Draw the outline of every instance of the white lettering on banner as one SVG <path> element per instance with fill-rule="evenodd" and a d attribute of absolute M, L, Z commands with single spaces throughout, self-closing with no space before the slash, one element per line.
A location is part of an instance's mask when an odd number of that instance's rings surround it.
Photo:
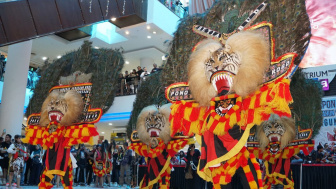
<path fill-rule="evenodd" d="M 336 129 L 336 97 L 324 97 L 321 104 L 323 120 L 322 121 L 322 126 L 320 129 L 319 134 L 314 137 L 315 141 L 315 147 L 320 144 L 324 144 L 326 143 L 331 144 L 332 142 L 336 142 L 334 137 L 332 137 L 336 134 L 334 130 Z"/>
<path fill-rule="evenodd" d="M 322 80 L 320 81 L 323 88 L 324 87 L 328 87 L 329 85 L 328 86 L 328 81 L 326 80 Z"/>
<path fill-rule="evenodd" d="M 331 108 L 335 109 L 336 105 L 336 100 L 335 102 L 336 99 L 331 99 L 333 100 L 322 100 L 322 110 L 326 109 L 326 108 L 330 109 Z"/>
<path fill-rule="evenodd" d="M 91 87 L 91 85 L 87 85 L 85 86 L 79 86 L 71 87 L 56 89 L 54 90 L 59 90 L 59 92 L 64 93 L 65 93 L 70 90 L 75 90 L 79 93 L 87 94 L 91 92 L 92 85 Z"/>
<path fill-rule="evenodd" d="M 184 94 L 184 91 L 180 91 L 180 96 Z"/>
<path fill-rule="evenodd" d="M 304 73 L 305 77 L 308 79 L 323 77 L 328 76 L 328 71 L 318 71 L 314 72 L 308 72 Z"/>
<path fill-rule="evenodd" d="M 182 90 L 171 91 L 170 94 L 170 98 L 177 96 L 179 97 L 180 96 L 185 96 L 189 94 L 189 90 L 187 89 L 180 89 Z"/>
<path fill-rule="evenodd" d="M 316 78 L 319 80 L 324 79 L 328 79 L 329 83 L 334 79 L 336 72 L 336 66 L 334 65 L 328 65 L 324 66 L 320 66 L 316 67 L 306 68 L 302 70 L 304 74 L 305 78 L 309 79 L 313 79 Z"/>

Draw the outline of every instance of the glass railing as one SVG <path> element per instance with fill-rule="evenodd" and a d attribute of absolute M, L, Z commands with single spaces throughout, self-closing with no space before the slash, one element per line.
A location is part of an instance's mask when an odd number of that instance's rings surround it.
<path fill-rule="evenodd" d="M 188 7 L 183 6 L 183 5 L 180 1 L 170 0 L 157 0 L 160 2 L 164 5 L 175 14 L 179 17 L 182 18 L 188 15 Z"/>
<path fill-rule="evenodd" d="M 139 88 L 141 84 L 142 83 L 150 78 L 152 75 L 153 74 L 149 73 L 145 75 L 141 75 L 141 77 L 137 76 L 131 77 L 133 76 L 119 78 L 118 80 L 118 84 L 116 92 L 116 96 L 120 96 L 133 95 L 137 94 Z M 161 71 L 161 69 L 158 69 L 158 71 Z"/>

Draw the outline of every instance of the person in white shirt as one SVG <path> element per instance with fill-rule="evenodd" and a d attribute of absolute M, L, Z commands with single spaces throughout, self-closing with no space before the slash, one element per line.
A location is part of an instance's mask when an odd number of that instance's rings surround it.
<path fill-rule="evenodd" d="M 20 136 L 19 135 L 15 135 L 15 142 L 12 144 L 10 146 L 7 151 L 10 154 L 12 154 L 12 157 L 10 158 L 9 173 L 9 186 L 10 188 L 12 186 L 13 175 L 17 177 L 17 188 L 21 188 L 20 185 L 21 172 L 23 171 L 24 163 L 24 158 L 28 156 L 28 155 L 23 149 L 23 147 Z M 14 184 L 13 184 L 14 187 L 16 185 Z"/>
<path fill-rule="evenodd" d="M 150 72 L 148 72 L 146 66 L 145 68 L 144 66 L 143 71 L 140 76 L 140 81 L 142 81 L 140 82 L 145 81 L 147 75 L 150 75 Z"/>

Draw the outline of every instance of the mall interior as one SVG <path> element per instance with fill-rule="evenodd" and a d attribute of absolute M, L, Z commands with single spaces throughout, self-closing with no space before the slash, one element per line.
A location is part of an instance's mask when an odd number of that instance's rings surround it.
<path fill-rule="evenodd" d="M 21 98 L 14 98 L 9 94 L 9 98 L 13 101 L 7 103 L 11 106 L 16 102 L 15 108 L 22 106 L 24 98 L 24 113 L 33 94 L 32 86 L 36 84 L 39 78 L 37 73 L 45 64 L 49 64 L 66 54 L 79 48 L 86 39 L 92 42 L 92 47 L 96 49 L 103 48 L 122 49 L 125 64 L 120 73 L 131 72 L 139 66 L 144 67 L 150 72 L 154 63 L 160 68 L 165 61 L 170 42 L 181 18 L 188 15 L 188 1 L 180 1 L 176 3 L 168 1 L 143 1 L 139 4 L 132 5 L 132 1 L 125 5 L 120 2 L 111 1 L 111 5 L 105 5 L 106 1 L 81 1 L 57 2 L 57 10 L 50 5 L 35 1 L 29 2 L 29 6 L 38 9 L 48 6 L 46 11 L 65 11 L 57 12 L 49 18 L 43 18 L 43 13 L 36 10 L 36 14 L 32 15 L 22 11 L 30 11 L 26 1 L 3 1 L 0 9 L 10 12 L 22 7 L 21 15 L 13 16 L 6 20 L 6 13 L 2 12 L 2 22 L 8 38 L 2 38 L 0 51 L 4 58 L 3 62 L 10 62 L 11 45 L 27 44 L 22 50 L 29 52 L 28 56 L 22 58 L 13 70 L 16 76 L 22 75 L 22 86 L 26 84 L 25 77 L 29 77 L 26 91 L 20 90 Z M 126 90 L 124 95 L 117 96 L 113 104 L 103 116 L 97 125 L 99 136 L 110 141 L 111 133 L 117 133 L 121 138 L 125 138 L 126 128 L 132 110 L 135 97 L 135 93 L 126 95 Z M 26 125 L 27 117 L 24 117 L 21 125 L 21 117 L 19 113 L 17 118 L 13 118 L 16 122 L 4 123 L 0 125 L 8 125 L 7 132 L 14 133 Z M 16 88 L 20 88 L 18 83 L 11 81 L 10 85 Z M 3 75 L 1 81 L 2 97 L 6 91 L 3 87 Z M 20 29 L 22 33 L 10 33 Z M 13 46 L 14 57 L 18 54 Z M 18 74 L 18 65 L 23 72 Z M 4 72 L 9 73 L 9 65 Z M 29 73 L 23 67 L 29 67 Z M 4 119 L 9 116 L 2 113 Z M 4 96 L 1 101 L 3 105 L 5 100 Z M 50 23 L 56 17 L 55 23 Z M 28 32 L 28 27 L 33 30 Z M 12 26 L 6 27 L 7 23 Z M 19 108 L 18 113 L 23 108 Z"/>
<path fill-rule="evenodd" d="M 45 188 L 58 187 L 71 188 L 237 188 L 316 188 L 324 189 L 336 187 L 336 168 L 336 96 L 336 45 L 335 2 L 329 0 L 322 2 L 315 0 L 298 0 L 292 4 L 290 0 L 105 0 L 0 0 L 0 138 L 0 188 Z M 25 160 L 19 173 L 2 166 L 9 153 L 10 146 L 1 145 L 9 133 L 14 145 L 17 134 L 24 143 L 42 147 L 39 168 L 31 168 Z M 215 64 L 223 60 L 214 51 L 228 54 L 227 62 L 241 61 L 245 51 L 235 47 L 234 42 L 247 48 L 253 46 L 255 56 L 245 56 L 251 58 L 260 57 L 247 73 L 241 90 L 247 90 L 258 77 L 258 71 L 263 70 L 261 81 L 245 95 L 240 95 L 235 78 L 241 63 L 237 62 L 238 68 L 218 65 L 209 70 L 209 62 Z M 270 144 L 263 147 L 257 135 L 260 130 L 251 127 L 272 120 L 275 114 L 275 119 L 286 117 L 293 119 L 293 137 L 283 147 L 279 138 L 286 134 L 268 135 Z M 76 110 L 69 107 L 77 102 L 75 98 L 80 98 L 80 116 L 76 116 L 68 127 L 61 127 L 66 117 L 64 112 Z M 242 40 L 244 33 L 259 30 L 267 42 L 266 46 L 254 46 L 254 37 L 249 41 Z M 165 119 L 157 116 L 142 123 L 142 111 L 149 111 L 148 116 L 164 114 L 164 103 L 173 103 Z M 114 170 L 126 158 L 118 160 L 121 149 L 125 158 L 129 149 L 132 165 L 124 170 Z M 161 136 L 161 128 L 150 121 L 168 125 L 169 142 Z M 206 76 L 196 75 L 201 72 L 188 64 L 203 60 L 201 68 L 207 71 Z M 92 158 L 91 173 L 88 168 L 80 168 L 81 157 Z M 139 128 L 141 124 L 146 125 L 150 138 L 145 141 Z M 106 155 L 101 155 L 105 165 L 100 170 L 98 147 L 104 148 Z M 260 67 L 261 56 L 266 56 L 269 67 Z M 14 153 L 33 156 L 26 148 Z M 65 101 L 51 99 L 56 91 Z M 197 99 L 215 93 L 213 98 L 206 97 L 209 103 Z M 76 94 L 67 99 L 67 91 L 77 90 Z M 55 113 L 54 108 L 58 106 L 65 108 L 59 113 Z M 196 88 L 207 91 L 197 96 Z M 202 51 L 205 58 L 194 54 Z M 9 155 L 10 162 L 18 157 Z M 271 52 L 257 54 L 264 49 Z M 222 90 L 220 81 L 228 89 Z M 200 81 L 207 77 L 207 84 Z M 325 183 L 316 182 L 325 178 Z M 187 179 L 190 166 L 191 176 Z M 26 178 L 35 175 L 36 179 Z M 233 130 L 238 124 L 240 129 Z M 294 73 L 302 76 L 293 77 Z"/>

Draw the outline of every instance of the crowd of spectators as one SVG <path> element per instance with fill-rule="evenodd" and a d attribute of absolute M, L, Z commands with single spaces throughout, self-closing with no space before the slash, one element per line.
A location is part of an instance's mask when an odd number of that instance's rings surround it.
<path fill-rule="evenodd" d="M 126 142 L 122 145 L 117 145 L 112 139 L 111 144 L 106 140 L 94 146 L 90 149 L 84 145 L 72 146 L 71 153 L 76 160 L 77 167 L 73 168 L 74 185 L 101 187 L 108 186 L 117 186 L 126 185 L 127 189 L 137 185 L 137 176 L 138 172 L 137 165 L 146 165 L 145 158 L 137 155 L 131 150 L 127 150 L 128 143 Z M 2 173 L 0 181 L 0 185 L 15 186 L 19 187 L 25 185 L 37 186 L 40 181 L 40 177 L 45 165 L 44 159 L 45 151 L 39 146 L 25 144 L 21 143 L 21 136 L 15 135 L 14 139 L 10 134 L 3 133 L 0 138 L 0 165 Z M 184 167 L 186 188 L 197 188 L 202 185 L 203 181 L 197 174 L 197 168 L 199 159 L 201 155 L 200 151 L 196 149 L 194 144 L 190 144 L 187 153 L 181 150 L 175 156 L 171 158 L 171 164 Z M 319 144 L 316 149 L 312 151 L 309 155 L 305 156 L 302 150 L 292 158 L 292 163 L 336 163 L 336 143 L 326 144 L 323 145 Z M 104 162 L 104 174 L 100 175 L 95 172 L 95 168 L 100 162 Z M 52 182 L 56 187 L 61 186 L 59 177 L 55 176 Z M 19 152 L 15 158 L 10 158 L 15 152 Z M 22 164 L 15 162 L 16 160 L 24 162 Z M 14 167 L 17 165 L 21 167 Z"/>
<path fill-rule="evenodd" d="M 106 140 L 98 144 L 89 148 L 82 144 L 77 146 L 72 146 L 70 152 L 76 160 L 76 165 L 73 169 L 73 177 L 74 185 L 99 187 L 110 186 L 119 186 L 123 185 L 129 188 L 137 185 L 138 165 L 146 165 L 145 158 L 137 155 L 131 150 L 127 150 L 128 145 L 126 142 L 122 145 L 118 145 L 113 141 L 110 143 Z M 0 181 L 0 185 L 21 187 L 26 185 L 31 186 L 36 186 L 39 184 L 41 175 L 45 166 L 45 151 L 38 145 L 30 145 L 21 143 L 21 136 L 15 134 L 15 140 L 13 140 L 11 135 L 3 133 L 0 139 L 0 164 L 2 172 Z M 190 145 L 187 153 L 181 151 L 174 156 L 171 160 L 172 165 L 181 165 L 185 167 L 185 172 L 194 175 L 186 181 L 191 188 L 197 188 L 195 184 L 201 181 L 196 172 L 196 168 L 200 157 L 200 151 L 196 149 L 194 144 Z M 17 158 L 22 157 L 22 166 L 17 169 L 11 168 L 13 163 L 10 159 L 16 159 L 11 157 L 16 152 L 22 153 Z M 103 160 L 105 173 L 102 175 L 96 174 L 94 168 Z M 55 176 L 51 183 L 57 187 L 62 186 L 59 176 Z M 14 170 L 19 170 L 17 175 Z M 14 149 L 12 154 L 11 148 Z"/>
<path fill-rule="evenodd" d="M 127 150 L 128 143 L 121 144 L 123 145 L 118 145 L 113 141 L 110 143 L 106 140 L 99 144 L 89 148 L 82 144 L 77 146 L 72 146 L 71 153 L 76 160 L 76 165 L 73 169 L 73 177 L 74 185 L 99 187 L 110 186 L 119 186 L 123 185 L 127 188 L 131 188 L 131 186 L 136 186 L 137 164 L 145 164 L 144 158 L 136 156 L 135 155 L 132 150 Z M 3 133 L 0 139 L 0 177 L 1 175 L 0 186 L 14 186 L 18 188 L 21 186 L 36 186 L 40 183 L 40 178 L 45 166 L 45 151 L 39 146 L 25 144 L 21 143 L 21 136 L 15 134 L 15 140 L 13 140 L 11 135 Z M 100 161 L 104 163 L 104 172 L 102 176 L 95 173 L 94 168 Z M 51 183 L 57 187 L 62 187 L 59 176 L 55 176 Z M 23 162 L 15 163 L 16 160 L 21 161 Z"/>
<path fill-rule="evenodd" d="M 305 157 L 306 163 L 336 163 L 336 145 L 333 141 L 331 144 L 325 143 L 324 145 L 320 144 L 317 147 L 317 149 L 315 149 L 310 153 L 308 157 Z"/>
<path fill-rule="evenodd" d="M 290 162 L 295 163 L 336 163 L 336 145 L 334 142 L 330 144 L 325 143 L 324 145 L 320 144 L 318 145 L 316 149 L 312 150 L 309 155 L 306 156 L 303 152 L 304 151 L 300 151 L 297 155 L 293 156 L 292 161 Z"/>
<path fill-rule="evenodd" d="M 0 164 L 2 172 L 0 181 L 0 185 L 15 186 L 19 187 L 28 183 L 31 183 L 35 185 L 39 184 L 39 177 L 41 173 L 42 169 L 42 150 L 40 150 L 39 146 L 34 146 L 21 143 L 21 136 L 15 135 L 13 139 L 12 135 L 3 133 L 0 138 Z"/>
<path fill-rule="evenodd" d="M 153 64 L 153 69 L 149 72 L 146 67 L 141 68 L 141 66 L 138 66 L 137 69 L 138 70 L 134 69 L 129 73 L 129 71 L 125 71 L 125 73 L 124 74 L 120 73 L 119 75 L 119 79 L 118 81 L 119 85 L 117 88 L 117 96 L 129 95 L 136 94 L 138 89 L 143 81 L 145 81 L 147 77 L 151 74 L 161 70 L 161 68 L 158 68 L 156 63 Z"/>

